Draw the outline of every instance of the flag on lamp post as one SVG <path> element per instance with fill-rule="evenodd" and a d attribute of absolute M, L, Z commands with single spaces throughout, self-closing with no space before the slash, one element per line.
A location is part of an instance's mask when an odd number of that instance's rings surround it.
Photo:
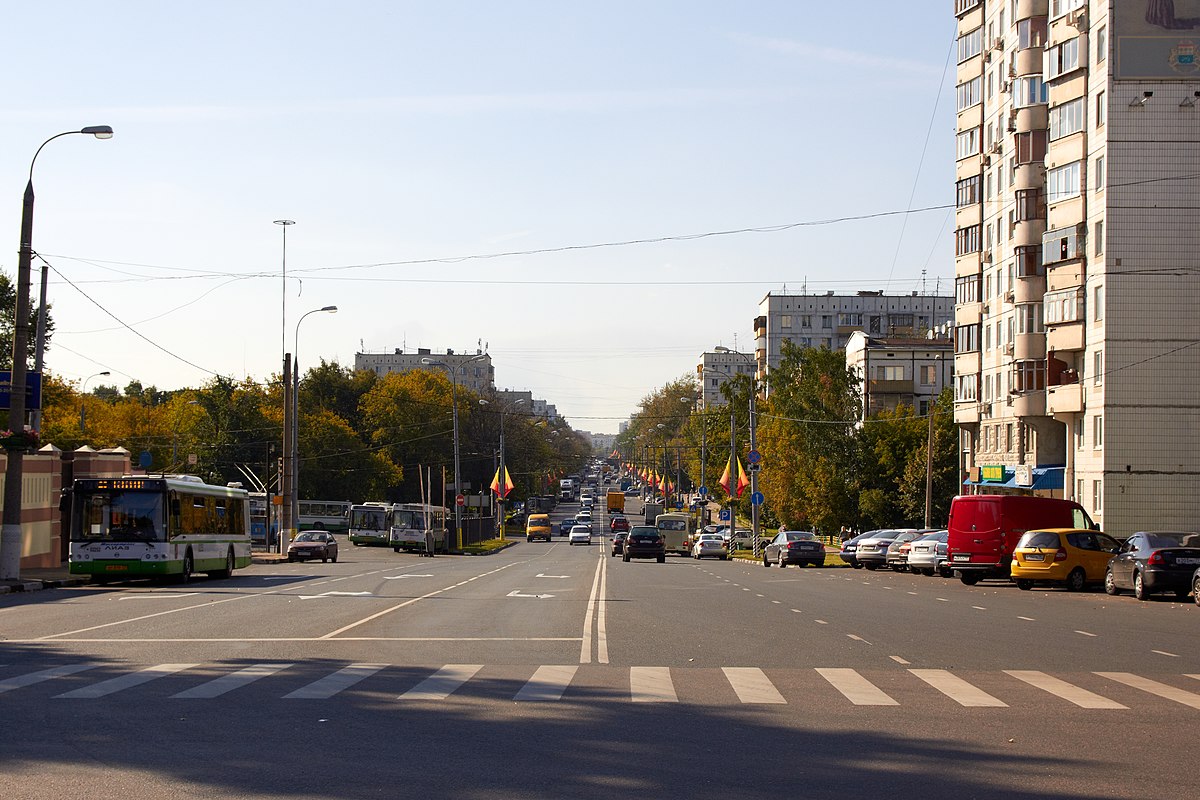
<path fill-rule="evenodd" d="M 502 485 L 500 479 L 500 469 L 498 468 L 490 486 L 491 490 L 501 499 L 505 499 L 507 495 L 515 487 L 506 466 L 504 469 L 504 480 Z"/>
<path fill-rule="evenodd" d="M 719 483 L 728 495 L 733 496 L 736 492 L 736 496 L 740 498 L 745 488 L 751 484 L 741 463 L 739 458 L 737 462 L 738 475 L 736 489 L 737 490 L 731 491 L 730 482 L 730 464 L 728 461 L 720 479 Z"/>

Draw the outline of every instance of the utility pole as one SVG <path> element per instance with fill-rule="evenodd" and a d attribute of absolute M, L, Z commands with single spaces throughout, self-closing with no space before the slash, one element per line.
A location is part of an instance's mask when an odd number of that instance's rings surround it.
<path fill-rule="evenodd" d="M 760 507 L 753 500 L 758 491 L 758 472 L 760 464 L 749 465 L 750 473 L 750 486 L 752 497 L 752 553 L 757 559 L 759 536 L 759 521 Z M 752 451 L 756 451 L 756 382 L 752 382 L 749 403 L 749 424 L 750 446 Z M 734 530 L 731 528 L 731 543 Z"/>
<path fill-rule="evenodd" d="M 928 409 L 927 453 L 926 468 L 925 503 L 924 526 L 927 530 L 931 527 L 932 497 L 932 477 L 933 455 L 935 398 L 931 398 Z"/>
<path fill-rule="evenodd" d="M 287 553 L 287 546 L 291 536 L 294 523 L 292 500 L 292 439 L 291 434 L 292 406 L 291 402 L 292 386 L 291 376 L 292 372 L 291 353 L 285 353 L 283 364 L 283 421 L 281 485 L 282 504 L 280 508 L 279 553 Z"/>

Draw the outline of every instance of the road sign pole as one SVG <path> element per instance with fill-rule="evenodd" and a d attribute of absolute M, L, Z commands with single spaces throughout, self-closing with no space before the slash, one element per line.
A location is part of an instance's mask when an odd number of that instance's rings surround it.
<path fill-rule="evenodd" d="M 756 410 L 755 399 L 757 388 L 756 381 L 754 381 L 750 392 L 749 405 L 750 447 L 755 459 L 750 471 L 750 487 L 752 496 L 757 502 L 752 502 L 752 553 L 757 561 L 760 527 L 760 506 L 761 500 L 758 491 L 758 478 L 760 458 L 756 445 Z"/>

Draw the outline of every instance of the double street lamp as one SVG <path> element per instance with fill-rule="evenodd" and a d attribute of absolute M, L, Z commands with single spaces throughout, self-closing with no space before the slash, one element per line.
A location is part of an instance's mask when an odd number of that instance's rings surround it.
<path fill-rule="evenodd" d="M 9 430 L 18 435 L 25 431 L 27 368 L 29 333 L 30 278 L 32 255 L 32 238 L 34 203 L 35 197 L 32 180 L 34 166 L 41 151 L 49 142 L 64 136 L 79 134 L 91 135 L 101 140 L 113 137 L 112 127 L 106 126 L 91 126 L 54 135 L 40 145 L 31 161 L 28 180 L 23 199 L 17 277 L 17 286 L 10 385 Z M 21 517 L 22 513 L 23 464 L 22 449 L 14 447 L 7 454 L 2 522 L 0 526 L 0 580 L 14 580 L 19 578 L 22 543 Z"/>

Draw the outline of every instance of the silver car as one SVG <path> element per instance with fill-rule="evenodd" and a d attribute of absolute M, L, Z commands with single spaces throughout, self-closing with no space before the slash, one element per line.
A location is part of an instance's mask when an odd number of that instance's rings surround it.
<path fill-rule="evenodd" d="M 580 544 L 591 545 L 591 527 L 588 525 L 576 525 L 571 528 L 568 536 L 570 545 Z"/>
<path fill-rule="evenodd" d="M 932 576 L 936 573 L 948 578 L 950 572 L 944 568 L 947 561 L 947 553 L 948 531 L 944 530 L 927 534 L 913 541 L 908 552 L 907 565 L 911 572 L 928 576 Z"/>
<path fill-rule="evenodd" d="M 693 545 L 691 551 L 692 558 L 699 559 L 706 557 L 715 557 L 727 561 L 728 555 L 723 536 L 718 533 L 703 533 L 698 536 Z"/>

